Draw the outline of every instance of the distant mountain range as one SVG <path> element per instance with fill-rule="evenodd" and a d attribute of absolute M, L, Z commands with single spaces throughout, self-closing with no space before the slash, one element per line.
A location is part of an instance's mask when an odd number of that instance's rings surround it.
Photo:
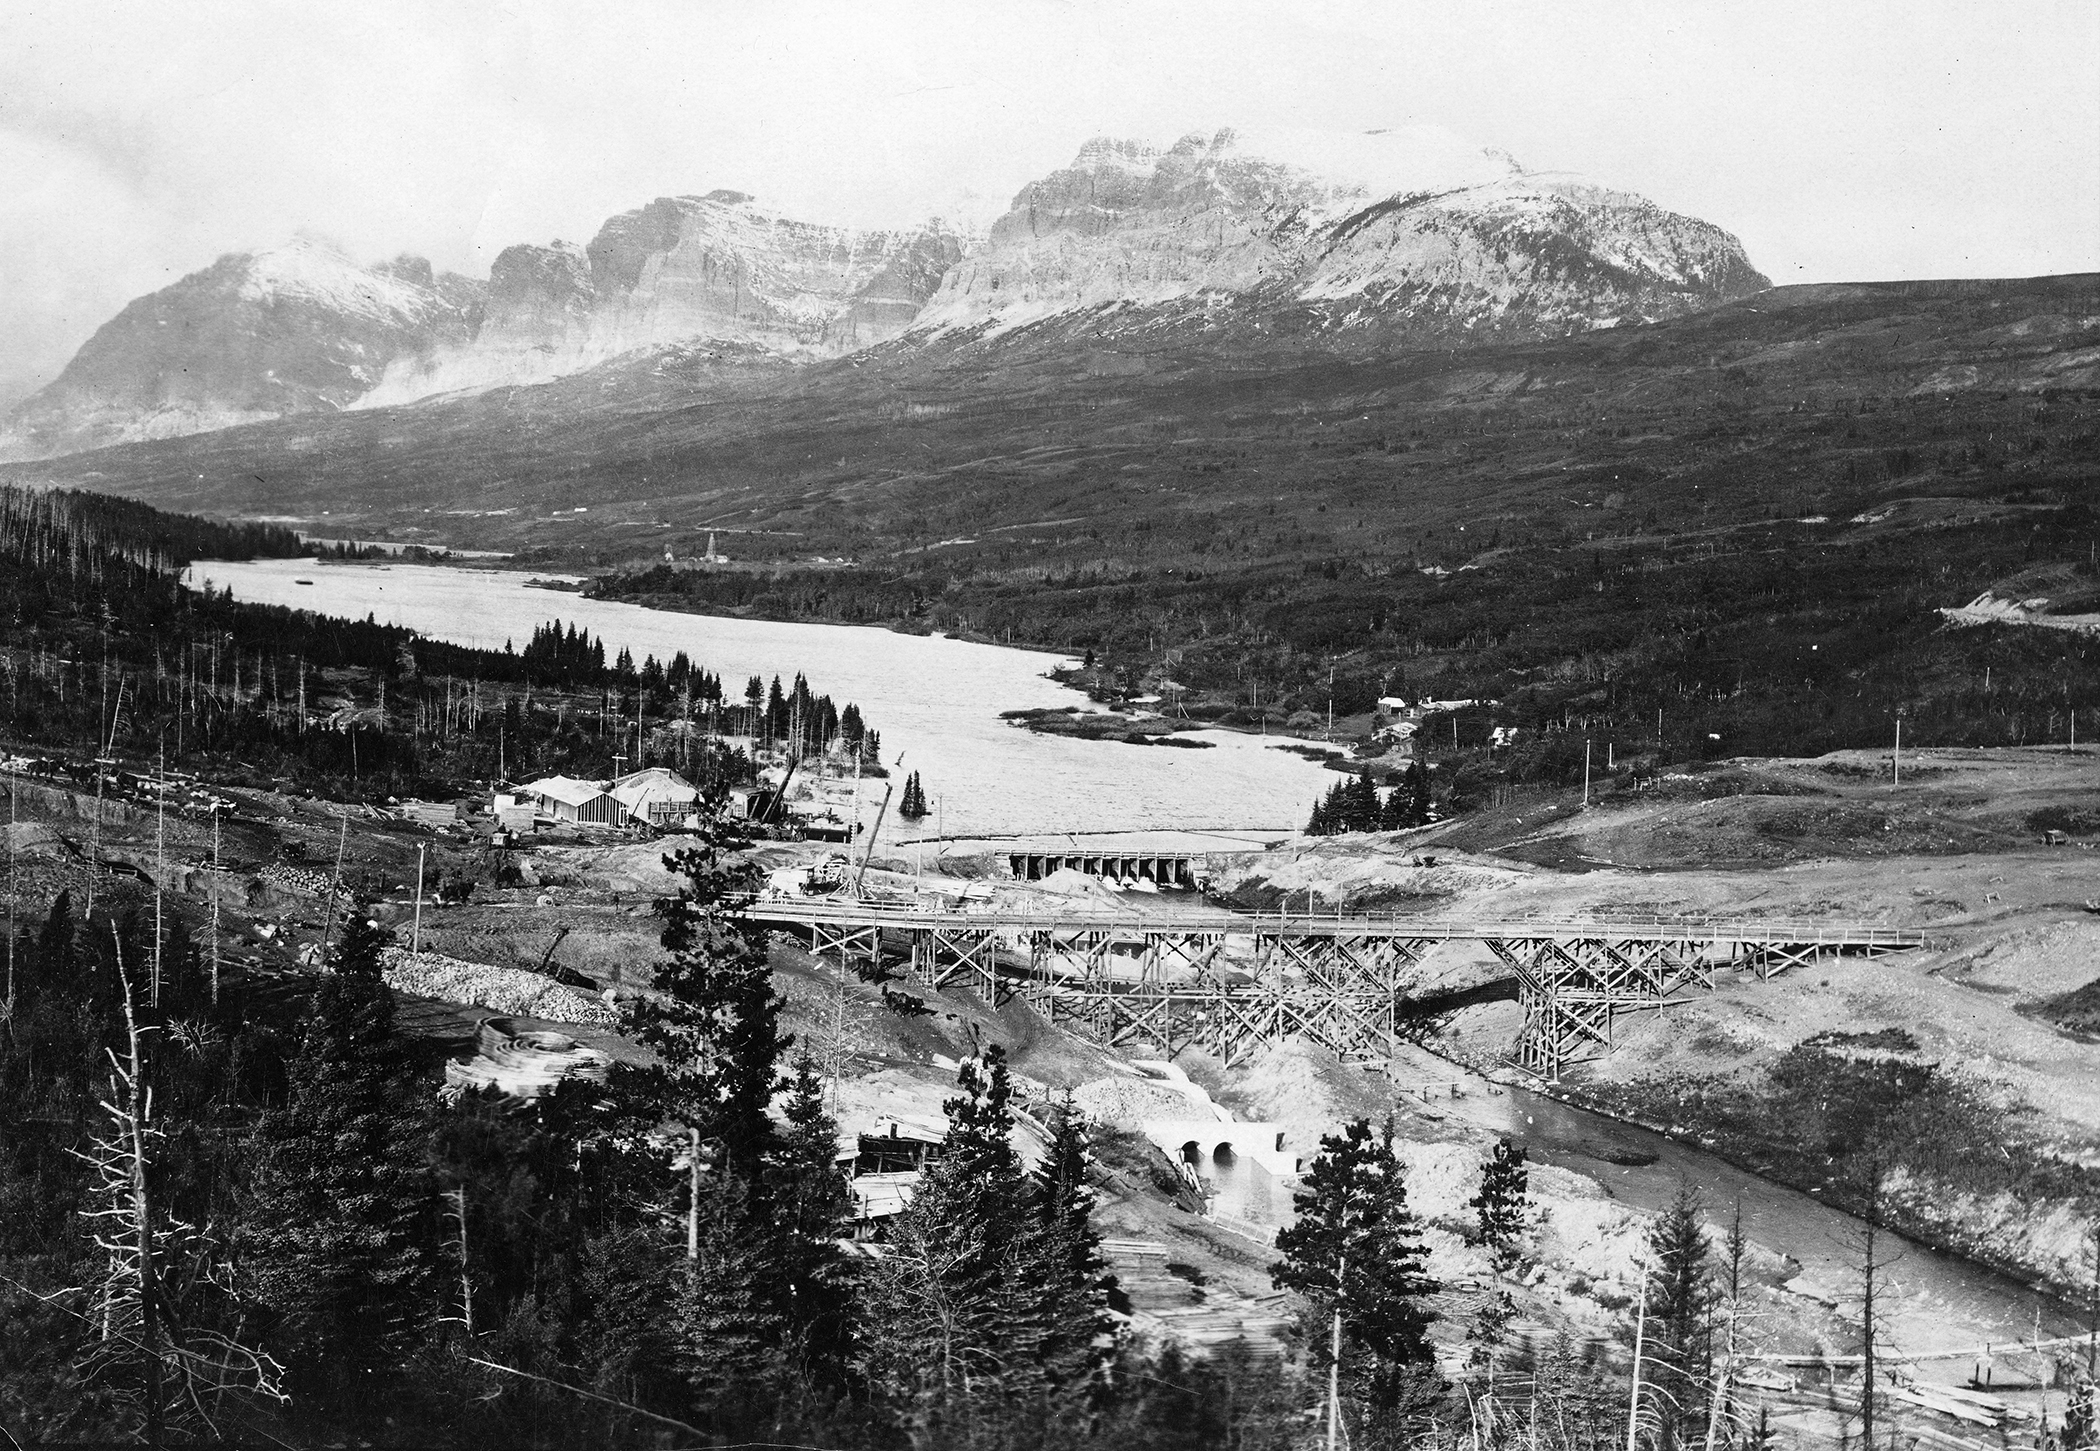
<path fill-rule="evenodd" d="M 500 253 L 486 282 L 440 273 L 416 257 L 366 267 L 312 238 L 220 261 L 130 305 L 96 332 L 54 382 L 0 418 L 0 458 L 36 458 L 301 414 L 374 407 L 549 381 L 614 364 L 609 381 L 662 375 L 659 354 L 701 387 L 730 373 L 818 362 L 884 343 L 931 347 L 1043 329 L 1082 348 L 1144 333 L 1224 348 L 1279 338 L 1345 354 L 1548 337 L 1692 312 L 1769 287 L 1731 234 L 1626 193 L 1524 171 L 1499 154 L 1427 155 L 1399 140 L 1349 136 L 1315 148 L 1220 132 L 1161 149 L 1126 140 L 1091 140 L 1069 166 L 1027 186 L 981 240 L 939 221 L 903 231 L 857 231 L 780 217 L 739 191 L 664 198 L 609 219 L 588 244 L 516 245 Z"/>

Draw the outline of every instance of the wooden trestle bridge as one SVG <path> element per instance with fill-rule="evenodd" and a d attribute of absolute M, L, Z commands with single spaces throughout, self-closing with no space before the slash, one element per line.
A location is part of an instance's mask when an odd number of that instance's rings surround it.
<path fill-rule="evenodd" d="M 989 1003 L 1022 993 L 1050 1018 L 1111 1046 L 1140 1040 L 1169 1053 L 1194 1044 L 1231 1061 L 1296 1032 L 1347 1058 L 1386 1057 L 1406 1026 L 1412 969 L 1429 950 L 1451 941 L 1478 942 L 1512 969 L 1524 1017 L 1509 1061 L 1547 1080 L 1611 1049 L 1615 1019 L 1712 986 L 1717 971 L 1752 971 L 1764 978 L 1844 953 L 1873 956 L 1923 945 L 1920 933 L 1815 921 L 1443 919 L 1390 915 L 1259 914 L 1200 909 L 1158 918 L 1108 911 L 957 911 L 841 900 L 755 903 L 752 917 L 803 934 L 812 951 L 865 974 L 899 967 L 927 988 L 968 985 Z"/>

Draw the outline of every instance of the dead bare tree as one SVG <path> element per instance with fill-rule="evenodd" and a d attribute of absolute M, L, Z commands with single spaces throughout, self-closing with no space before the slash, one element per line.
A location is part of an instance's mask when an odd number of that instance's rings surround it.
<path fill-rule="evenodd" d="M 1863 1448 L 1873 1447 L 1877 1416 L 1876 1400 L 1877 1346 L 1880 1319 L 1879 1296 L 1888 1269 L 1902 1257 L 1887 1253 L 1887 1235 L 1883 1224 L 1888 1163 L 1879 1152 L 1868 1152 L 1861 1167 L 1861 1201 L 1857 1228 L 1842 1236 L 1857 1265 L 1861 1290 L 1862 1372 L 1859 1394 L 1860 1443 Z"/>
<path fill-rule="evenodd" d="M 86 1377 L 126 1386 L 138 1401 L 146 1444 L 159 1444 L 170 1427 L 216 1435 L 229 1396 L 285 1402 L 281 1367 L 272 1357 L 212 1328 L 187 1322 L 186 1309 L 208 1294 L 228 1296 L 209 1234 L 166 1213 L 155 1201 L 151 1171 L 154 1151 L 164 1136 L 155 1118 L 146 1040 L 152 1028 L 141 1025 L 120 937 L 112 930 L 126 1031 L 123 1054 L 110 1050 L 110 1095 L 100 1103 L 105 1126 L 81 1156 L 94 1170 L 93 1208 L 84 1211 L 94 1242 L 106 1257 L 106 1270 L 90 1291 L 87 1318 L 98 1330 L 80 1366 Z"/>

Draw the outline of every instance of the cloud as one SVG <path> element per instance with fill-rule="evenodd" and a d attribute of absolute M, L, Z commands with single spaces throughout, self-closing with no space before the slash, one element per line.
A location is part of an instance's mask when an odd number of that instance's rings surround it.
<path fill-rule="evenodd" d="M 53 374 L 73 348 L 129 298 L 233 251 L 271 244 L 304 227 L 335 237 L 359 257 L 419 251 L 442 267 L 479 272 L 513 241 L 587 240 L 606 216 L 665 194 L 733 186 L 791 214 L 872 227 L 997 206 L 1097 133 L 1172 139 L 1229 125 L 1251 133 L 1439 128 L 1542 169 L 1574 170 L 1727 226 L 1781 280 L 2100 268 L 2100 6 L 2039 0 L 2014 8 L 1864 0 L 1836 8 L 1784 0 L 1702 8 L 1634 0 L 1604 6 L 1415 0 L 1014 0 L 979 8 L 920 0 L 752 5 L 739 0 L 452 0 L 215 0 L 211 6 L 15 0 L 0 66 L 0 160 L 13 184 L 0 190 L 0 380 Z"/>

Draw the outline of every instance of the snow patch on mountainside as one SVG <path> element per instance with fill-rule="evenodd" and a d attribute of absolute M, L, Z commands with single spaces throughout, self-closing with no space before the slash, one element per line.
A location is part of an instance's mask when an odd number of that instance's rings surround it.
<path fill-rule="evenodd" d="M 834 356 L 886 339 L 906 329 L 962 250 L 961 236 L 940 223 L 905 231 L 863 231 L 801 222 L 761 207 L 743 193 L 721 191 L 662 199 L 608 220 L 588 247 L 509 248 L 493 269 L 484 323 L 473 339 L 433 353 L 396 358 L 356 407 L 385 406 L 437 394 L 543 382 L 582 371 L 638 350 L 674 343 L 735 343 L 804 359 Z"/>
<path fill-rule="evenodd" d="M 0 457 L 26 458 L 205 431 L 297 413 L 338 410 L 369 390 L 396 357 L 426 353 L 466 338 L 479 312 L 481 287 L 465 278 L 435 275 L 427 260 L 406 256 L 366 267 L 319 238 L 302 237 L 258 253 L 232 254 L 128 305 L 94 334 L 56 380 L 0 418 Z"/>
<path fill-rule="evenodd" d="M 1407 325 L 1444 332 L 1509 327 L 1551 332 L 1664 316 L 1768 287 L 1732 236 L 1704 222 L 1563 174 L 1528 174 L 1505 154 L 1468 147 L 1446 132 L 1425 128 L 1396 133 L 1223 132 L 1185 137 L 1169 149 L 1103 138 L 1086 143 L 1072 165 L 1024 188 L 981 248 L 951 271 L 918 319 L 918 329 L 992 335 L 1071 313 L 1077 325 L 1115 329 L 1141 321 L 1136 315 L 1098 313 L 1109 302 L 1154 309 L 1173 302 L 1231 300 L 1249 321 L 1288 308 L 1324 328 Z"/>
<path fill-rule="evenodd" d="M 344 314 L 399 321 L 414 321 L 428 310 L 431 300 L 429 290 L 375 269 L 368 269 L 354 262 L 329 242 L 303 235 L 283 245 L 251 255 L 237 289 L 237 297 L 249 303 L 277 303 L 294 300 Z"/>

